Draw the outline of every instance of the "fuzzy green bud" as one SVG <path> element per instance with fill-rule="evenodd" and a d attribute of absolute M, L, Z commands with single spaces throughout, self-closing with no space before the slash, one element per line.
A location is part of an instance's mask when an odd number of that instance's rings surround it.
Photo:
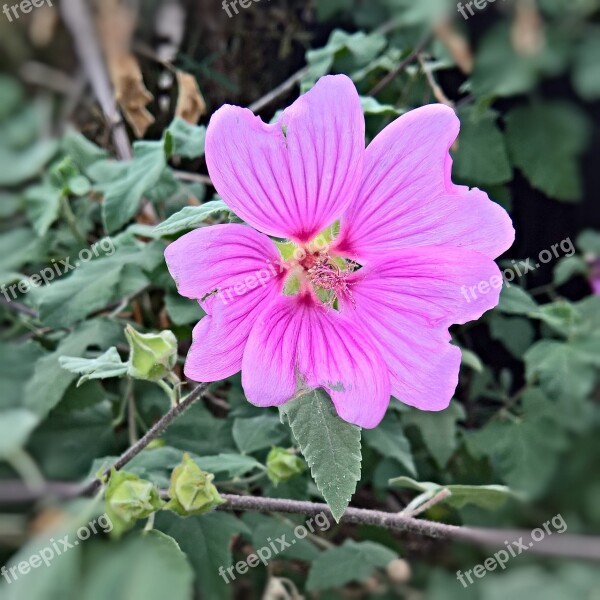
<path fill-rule="evenodd" d="M 271 481 L 276 484 L 286 481 L 302 473 L 305 469 L 305 464 L 303 460 L 291 451 L 280 447 L 273 447 L 267 457 L 266 465 L 267 467 L 267 474 Z"/>
<path fill-rule="evenodd" d="M 123 471 L 112 470 L 105 492 L 106 511 L 114 526 L 114 535 L 119 536 L 125 531 L 131 528 L 138 519 L 145 518 L 163 507 L 164 503 L 161 499 L 157 490 L 151 482 L 144 480 L 133 474 Z"/>
<path fill-rule="evenodd" d="M 133 378 L 154 381 L 159 381 L 168 375 L 175 366 L 177 359 L 177 339 L 171 331 L 165 330 L 159 333 L 153 333 L 145 334 L 137 332 L 133 327 L 127 326 L 125 332 L 130 348 L 130 353 L 128 365 L 128 373 Z"/>
<path fill-rule="evenodd" d="M 214 475 L 204 472 L 186 453 L 183 457 L 183 462 L 172 471 L 169 491 L 171 498 L 165 507 L 182 516 L 205 513 L 213 509 L 218 505 L 225 502 L 221 497 L 213 483 Z"/>

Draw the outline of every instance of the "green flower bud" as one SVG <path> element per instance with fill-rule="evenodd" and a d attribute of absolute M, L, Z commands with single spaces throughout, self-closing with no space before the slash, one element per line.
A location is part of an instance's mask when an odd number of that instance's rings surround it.
<path fill-rule="evenodd" d="M 303 460 L 291 451 L 280 447 L 273 447 L 267 457 L 266 465 L 267 467 L 267 474 L 271 481 L 276 484 L 286 481 L 296 476 L 305 470 L 305 464 Z"/>
<path fill-rule="evenodd" d="M 159 381 L 171 372 L 176 363 L 177 357 L 177 339 L 171 331 L 165 330 L 159 333 L 141 334 L 132 327 L 128 325 L 125 331 L 126 336 L 130 346 L 130 355 L 128 365 L 128 374 L 134 378 L 155 381 Z"/>
<path fill-rule="evenodd" d="M 185 453 L 183 457 L 183 462 L 174 469 L 172 473 L 169 491 L 171 498 L 165 507 L 182 516 L 206 513 L 225 501 L 220 496 L 213 483 L 214 475 L 205 472 Z"/>
<path fill-rule="evenodd" d="M 106 511 L 114 526 L 114 535 L 118 536 L 125 531 L 133 526 L 136 520 L 150 516 L 164 505 L 157 490 L 151 482 L 142 479 L 132 473 L 112 470 L 105 492 Z"/>

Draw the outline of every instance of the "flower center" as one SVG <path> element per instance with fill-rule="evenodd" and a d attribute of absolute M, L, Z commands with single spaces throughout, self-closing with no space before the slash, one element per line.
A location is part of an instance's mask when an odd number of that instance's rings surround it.
<path fill-rule="evenodd" d="M 315 251 L 315 252 L 297 247 L 288 261 L 289 273 L 284 289 L 285 294 L 292 295 L 305 291 L 311 290 L 322 303 L 329 307 L 339 310 L 339 300 L 347 300 L 355 307 L 355 302 L 352 292 L 352 283 L 350 276 L 360 265 L 329 254 L 327 250 Z"/>

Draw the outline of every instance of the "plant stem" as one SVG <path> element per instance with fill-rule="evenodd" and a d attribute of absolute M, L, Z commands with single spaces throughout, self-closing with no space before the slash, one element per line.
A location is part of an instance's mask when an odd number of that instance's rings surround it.
<path fill-rule="evenodd" d="M 109 478 L 112 469 L 119 470 L 129 462 L 150 444 L 154 439 L 160 436 L 175 419 L 184 412 L 196 401 L 202 396 L 210 384 L 206 383 L 201 383 L 193 390 L 178 404 L 172 407 L 160 420 L 155 423 L 141 439 L 129 448 L 109 467 L 104 471 L 102 478 Z M 78 496 L 94 494 L 102 484 L 102 480 L 97 478 L 80 487 L 77 493 Z"/>

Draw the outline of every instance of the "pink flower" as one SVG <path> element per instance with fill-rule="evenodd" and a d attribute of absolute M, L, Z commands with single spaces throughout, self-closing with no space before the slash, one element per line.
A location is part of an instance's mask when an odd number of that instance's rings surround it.
<path fill-rule="evenodd" d="M 461 354 L 450 342 L 449 325 L 476 319 L 498 303 L 501 281 L 494 259 L 511 246 L 515 235 L 508 214 L 482 191 L 452 184 L 449 149 L 458 134 L 459 122 L 451 108 L 434 104 L 411 111 L 390 124 L 365 150 L 364 120 L 357 92 L 349 77 L 327 75 L 282 114 L 276 123 L 268 126 L 246 109 L 227 105 L 218 110 L 211 119 L 206 138 L 206 159 L 214 186 L 233 212 L 250 225 L 230 224 L 196 229 L 174 242 L 166 250 L 166 261 L 182 295 L 199 300 L 208 313 L 194 329 L 193 342 L 184 370 L 192 381 L 217 381 L 242 370 L 242 383 L 248 400 L 259 407 L 281 405 L 304 390 L 321 387 L 329 393 L 341 419 L 372 429 L 382 420 L 391 396 L 426 411 L 446 409 L 456 388 Z M 282 253 L 269 236 L 291 240 Z M 338 221 L 340 233 L 333 239 L 327 228 Z M 465 285 L 472 293 L 463 296 Z"/>

